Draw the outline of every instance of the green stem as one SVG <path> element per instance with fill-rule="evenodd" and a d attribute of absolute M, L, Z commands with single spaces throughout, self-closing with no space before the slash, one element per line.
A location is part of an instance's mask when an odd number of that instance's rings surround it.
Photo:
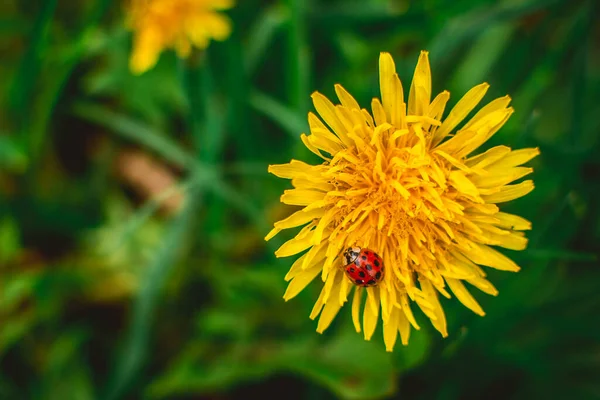
<path fill-rule="evenodd" d="M 303 114 L 308 111 L 308 78 L 309 65 L 308 58 L 309 50 L 306 41 L 305 19 L 306 11 L 306 1 L 302 0 L 288 0 L 290 16 L 290 22 L 287 51 L 287 69 L 288 73 L 287 78 L 289 91 L 288 92 L 288 99 L 291 105 L 299 112 Z"/>

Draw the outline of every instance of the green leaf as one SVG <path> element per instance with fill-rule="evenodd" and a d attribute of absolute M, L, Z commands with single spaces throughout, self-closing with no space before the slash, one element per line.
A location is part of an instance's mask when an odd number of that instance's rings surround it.
<path fill-rule="evenodd" d="M 150 127 L 125 115 L 113 111 L 105 107 L 99 105 L 84 103 L 79 103 L 74 106 L 72 111 L 76 115 L 84 119 L 98 124 L 124 137 L 150 149 L 174 164 L 180 167 L 200 171 L 206 171 L 207 168 L 202 165 L 177 144 L 165 135 L 161 134 Z"/>

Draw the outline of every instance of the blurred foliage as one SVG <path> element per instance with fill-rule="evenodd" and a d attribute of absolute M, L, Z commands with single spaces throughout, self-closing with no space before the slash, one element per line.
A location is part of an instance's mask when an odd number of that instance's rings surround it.
<path fill-rule="evenodd" d="M 184 62 L 165 52 L 156 68 L 137 78 L 129 73 L 127 63 L 132 39 L 124 26 L 124 4 L 108 1 L 6 0 L 0 4 L 0 89 L 3 95 L 0 105 L 0 399 L 232 398 L 287 393 L 290 398 L 503 398 L 600 398 L 600 300 L 599 296 L 600 204 L 600 30 L 596 22 L 600 3 L 593 0 L 428 0 L 411 2 L 407 0 L 243 0 L 229 13 L 236 27 L 231 38 Z M 289 210 L 277 202 L 286 183 L 267 175 L 267 164 L 312 158 L 300 142 L 313 89 L 332 96 L 334 83 L 341 83 L 364 105 L 377 93 L 377 57 L 380 50 L 393 53 L 402 79 L 408 82 L 420 49 L 431 51 L 434 92 L 449 89 L 454 103 L 468 88 L 485 80 L 492 85 L 486 100 L 509 93 L 517 112 L 488 145 L 505 144 L 514 148 L 539 146 L 543 154 L 534 161 L 536 191 L 506 208 L 533 221 L 529 250 L 511 255 L 523 268 L 519 274 L 489 273 L 501 293 L 497 298 L 476 295 L 488 315 L 480 319 L 453 300 L 445 302 L 451 333 L 444 341 L 424 321 L 407 346 L 385 354 L 379 327 L 371 343 L 354 333 L 348 310 L 342 311 L 331 328 L 319 336 L 308 316 L 319 289 L 315 284 L 287 304 L 282 299 L 289 260 L 276 260 L 272 253 L 282 241 L 263 242 L 270 224 Z"/>

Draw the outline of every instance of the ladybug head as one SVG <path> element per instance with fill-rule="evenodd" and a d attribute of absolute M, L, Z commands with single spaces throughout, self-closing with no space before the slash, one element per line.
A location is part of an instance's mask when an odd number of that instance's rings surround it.
<path fill-rule="evenodd" d="M 361 252 L 361 248 L 357 247 L 350 247 L 345 251 L 343 255 L 345 260 L 345 265 L 347 265 L 353 263 Z"/>

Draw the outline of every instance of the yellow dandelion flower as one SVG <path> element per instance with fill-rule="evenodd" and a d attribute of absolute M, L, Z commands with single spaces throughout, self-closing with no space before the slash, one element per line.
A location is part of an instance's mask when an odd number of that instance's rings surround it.
<path fill-rule="evenodd" d="M 536 148 L 513 150 L 505 146 L 497 146 L 477 155 L 472 154 L 503 126 L 513 112 L 508 95 L 491 101 L 461 127 L 456 128 L 484 97 L 489 85 L 485 82 L 469 90 L 443 119 L 443 114 L 450 95 L 446 90 L 432 100 L 430 67 L 427 52 L 423 51 L 419 57 L 406 104 L 403 88 L 390 53 L 382 53 L 379 61 L 381 98 L 372 99 L 371 112 L 365 109 L 340 85 L 334 86 L 341 105 L 335 105 L 319 92 L 312 95 L 314 106 L 320 117 L 309 112 L 310 135 L 301 134 L 301 138 L 308 149 L 324 160 L 321 165 L 310 165 L 296 159 L 287 164 L 269 166 L 269 172 L 281 178 L 291 179 L 293 189 L 285 191 L 281 198 L 282 203 L 304 207 L 276 224 L 265 239 L 268 240 L 284 229 L 304 226 L 296 236 L 282 245 L 275 253 L 277 257 L 292 256 L 308 250 L 294 262 L 285 279 L 290 282 L 284 297 L 286 301 L 294 297 L 319 275 L 324 283 L 319 297 L 310 315 L 311 320 L 319 317 L 317 330 L 320 334 L 328 327 L 353 290 L 352 317 L 356 331 L 363 330 L 365 339 L 370 340 L 381 316 L 386 350 L 392 351 L 399 332 L 403 345 L 408 343 L 411 327 L 419 329 L 410 306 L 415 302 L 443 337 L 447 336 L 446 318 L 438 295 L 450 298 L 451 294 L 475 313 L 483 316 L 484 312 L 465 286 L 465 282 L 488 294 L 497 295 L 497 290 L 487 279 L 483 266 L 506 271 L 519 271 L 519 266 L 491 246 L 523 251 L 528 242 L 522 231 L 532 228 L 530 222 L 518 216 L 501 212 L 497 204 L 524 196 L 534 188 L 532 180 L 510 184 L 531 173 L 533 169 L 521 166 L 540 153 Z M 364 287 L 351 281 L 344 270 L 344 250 L 351 247 L 368 248 L 380 255 L 387 269 L 379 284 Z M 366 291 L 364 308 L 362 297 Z"/>
<path fill-rule="evenodd" d="M 192 46 L 202 49 L 207 47 L 211 39 L 218 40 L 224 40 L 230 35 L 231 27 L 229 19 L 217 11 L 229 9 L 233 6 L 233 0 L 132 0 L 129 12 L 129 26 L 134 31 L 133 48 L 130 60 L 130 69 L 137 74 L 141 74 L 155 65 L 161 52 L 168 48 L 174 48 L 180 57 L 185 58 L 190 54 Z"/>

